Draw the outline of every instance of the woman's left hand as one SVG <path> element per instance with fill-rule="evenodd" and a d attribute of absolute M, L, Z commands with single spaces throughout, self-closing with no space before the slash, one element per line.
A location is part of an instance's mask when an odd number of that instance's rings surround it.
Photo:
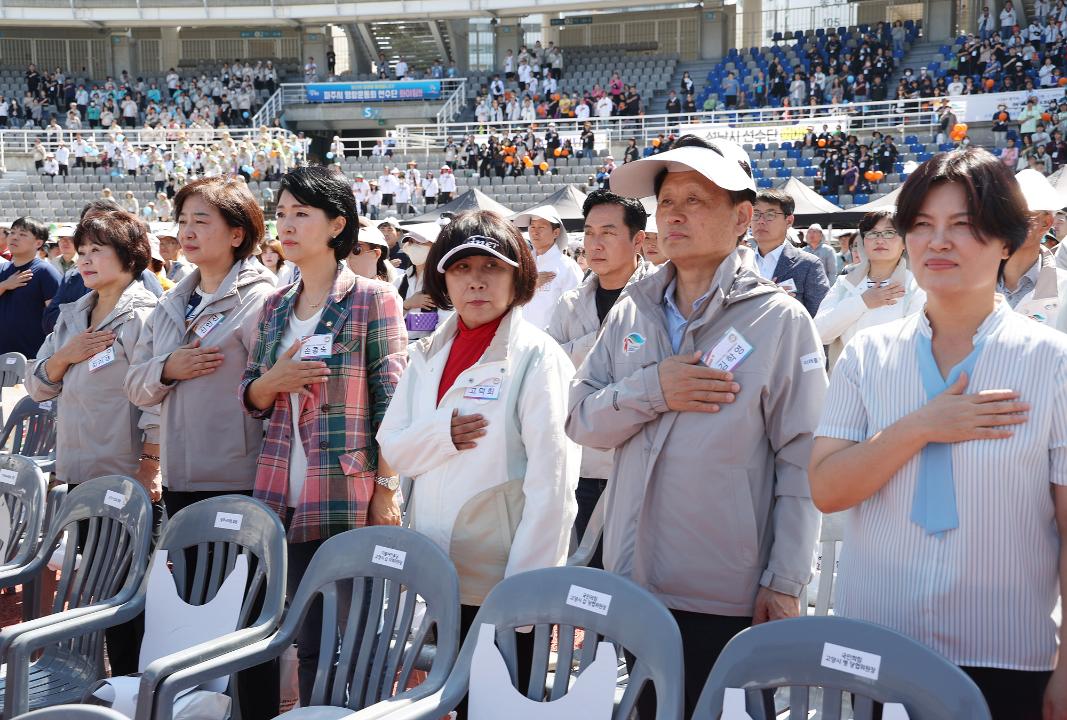
<path fill-rule="evenodd" d="M 1064 720 L 1067 716 L 1067 663 L 1061 663 L 1052 674 L 1045 692 L 1043 707 L 1043 720 Z"/>
<path fill-rule="evenodd" d="M 370 502 L 367 521 L 369 526 L 399 526 L 401 522 L 401 515 L 396 493 L 380 486 L 376 486 Z"/>
<path fill-rule="evenodd" d="M 148 492 L 152 502 L 158 502 L 162 496 L 162 482 L 160 469 L 158 465 L 142 460 L 138 470 L 136 478 Z"/>

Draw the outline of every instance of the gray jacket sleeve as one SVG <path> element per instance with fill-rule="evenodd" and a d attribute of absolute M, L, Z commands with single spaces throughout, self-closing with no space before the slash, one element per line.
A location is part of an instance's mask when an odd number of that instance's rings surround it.
<path fill-rule="evenodd" d="M 54 329 L 46 338 L 44 343 L 37 354 L 38 358 L 33 365 L 32 372 L 28 373 L 25 382 L 25 388 L 29 396 L 36 402 L 42 402 L 53 399 L 61 394 L 63 385 L 62 380 L 53 383 L 48 376 L 45 365 L 60 347 Z"/>
<path fill-rule="evenodd" d="M 581 446 L 604 450 L 617 448 L 641 430 L 642 426 L 669 410 L 664 399 L 658 375 L 658 363 L 619 370 L 614 358 L 614 349 L 620 345 L 623 319 L 621 314 L 613 312 L 609 316 L 598 340 L 577 372 L 571 386 L 569 402 L 570 410 L 566 425 L 567 434 Z"/>
<path fill-rule="evenodd" d="M 147 318 L 134 352 L 126 378 L 126 390 L 129 400 L 140 408 L 160 404 L 176 383 L 169 385 L 162 382 L 163 368 L 171 352 L 156 355 L 154 325 L 165 320 L 164 311 L 158 304 Z"/>
<path fill-rule="evenodd" d="M 548 327 L 546 331 L 563 349 L 576 367 L 580 366 L 596 341 L 599 329 L 577 337 L 572 337 L 573 331 L 569 326 L 576 310 L 573 300 L 568 293 L 557 303 Z"/>
<path fill-rule="evenodd" d="M 760 584 L 777 592 L 798 596 L 810 579 L 811 553 L 818 534 L 821 516 L 811 500 L 808 468 L 815 430 L 818 424 L 827 386 L 821 342 L 810 317 L 796 308 L 793 318 L 787 318 L 777 350 L 772 385 L 762 402 L 768 438 L 775 456 L 775 502 L 772 521 L 774 538 L 767 567 L 761 578 Z"/>

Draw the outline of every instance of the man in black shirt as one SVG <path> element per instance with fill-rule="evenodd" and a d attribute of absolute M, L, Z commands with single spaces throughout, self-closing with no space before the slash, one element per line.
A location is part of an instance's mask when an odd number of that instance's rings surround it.
<path fill-rule="evenodd" d="M 673 89 L 670 90 L 668 98 L 666 102 L 666 112 L 673 115 L 681 113 L 681 102 Z"/>
<path fill-rule="evenodd" d="M 596 342 L 601 325 L 615 303 L 628 285 L 646 275 L 652 269 L 639 255 L 648 216 L 640 201 L 618 195 L 606 190 L 595 190 L 587 196 L 583 206 L 585 252 L 591 273 L 579 287 L 564 294 L 557 305 L 547 331 L 566 351 L 577 368 Z M 612 453 L 583 447 L 581 474 L 576 494 L 578 509 L 575 525 L 579 538 L 583 536 L 593 511 L 605 487 L 612 465 Z M 603 567 L 598 548 L 589 566 Z"/>

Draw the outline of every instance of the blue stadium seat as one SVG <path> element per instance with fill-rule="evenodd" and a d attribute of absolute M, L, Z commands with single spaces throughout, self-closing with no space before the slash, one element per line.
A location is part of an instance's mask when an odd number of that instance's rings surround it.
<path fill-rule="evenodd" d="M 932 158 L 934 154 L 927 152 L 923 152 L 917 154 L 916 160 L 921 163 L 926 161 Z"/>
<path fill-rule="evenodd" d="M 779 169 L 784 167 L 784 161 L 779 158 L 775 158 L 769 161 L 769 167 L 772 169 Z"/>
<path fill-rule="evenodd" d="M 794 148 L 787 149 L 787 158 L 800 160 L 801 156 L 801 151 L 799 147 Z"/>
<path fill-rule="evenodd" d="M 938 152 L 947 152 L 952 150 L 956 147 L 954 143 L 943 143 L 938 146 Z"/>
<path fill-rule="evenodd" d="M 864 193 L 856 193 L 853 197 L 853 203 L 856 205 L 862 205 L 867 203 L 871 200 L 868 195 Z"/>
<path fill-rule="evenodd" d="M 780 148 L 780 149 L 787 150 L 791 149 L 793 147 L 793 143 L 788 141 L 786 142 L 781 143 Z"/>
<path fill-rule="evenodd" d="M 920 141 L 916 135 L 909 135 L 905 137 L 904 142 L 907 145 L 911 145 L 916 144 Z"/>
<path fill-rule="evenodd" d="M 818 168 L 810 166 L 804 168 L 804 177 L 814 177 L 818 175 Z"/>
<path fill-rule="evenodd" d="M 781 168 L 776 171 L 776 176 L 779 178 L 788 178 L 792 177 L 792 173 L 790 169 L 786 168 Z"/>
<path fill-rule="evenodd" d="M 824 196 L 826 200 L 836 205 L 839 204 L 839 199 L 837 195 L 826 195 L 828 196 Z"/>
<path fill-rule="evenodd" d="M 766 145 L 763 143 L 756 143 L 753 148 L 753 152 L 763 153 L 766 149 Z"/>
<path fill-rule="evenodd" d="M 757 187 L 761 189 L 768 189 L 773 188 L 773 180 L 766 178 L 762 178 L 757 181 Z"/>
<path fill-rule="evenodd" d="M 799 154 L 799 150 L 794 152 L 798 152 L 797 159 L 797 167 L 803 168 L 807 168 L 812 166 L 812 159 L 809 157 L 803 157 Z M 792 155 L 789 156 L 792 157 Z"/>
<path fill-rule="evenodd" d="M 894 167 L 894 171 L 899 174 L 903 174 L 904 172 L 904 164 L 902 163 L 896 163 Z"/>

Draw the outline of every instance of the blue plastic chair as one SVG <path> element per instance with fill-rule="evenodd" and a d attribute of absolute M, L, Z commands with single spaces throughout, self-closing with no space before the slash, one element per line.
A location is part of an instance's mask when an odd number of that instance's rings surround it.
<path fill-rule="evenodd" d="M 867 193 L 856 193 L 853 198 L 854 205 L 862 205 L 871 201 Z"/>

